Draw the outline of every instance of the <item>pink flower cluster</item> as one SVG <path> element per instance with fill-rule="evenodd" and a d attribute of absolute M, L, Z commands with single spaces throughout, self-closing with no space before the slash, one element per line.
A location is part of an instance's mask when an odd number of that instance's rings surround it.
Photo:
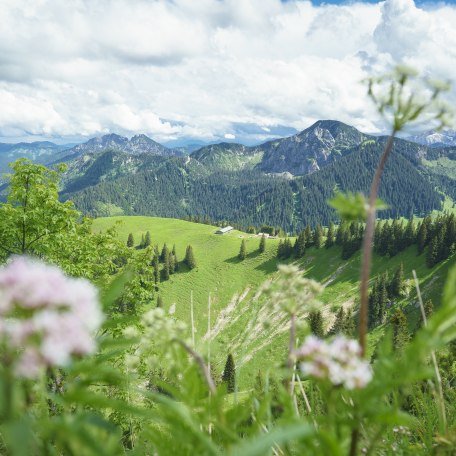
<path fill-rule="evenodd" d="M 16 356 L 16 373 L 21 377 L 34 378 L 47 366 L 66 366 L 70 361 L 72 356 L 88 354 L 95 350 L 95 342 L 92 335 L 99 327 L 103 319 L 96 288 L 86 280 L 66 277 L 60 269 L 26 257 L 16 257 L 0 271 L 0 339 L 8 350 Z"/>
<path fill-rule="evenodd" d="M 332 341 L 327 342 L 314 336 L 308 336 L 301 347 L 296 352 L 296 356 L 300 362 L 300 368 L 304 375 L 324 380 L 328 380 L 334 385 L 342 385 L 348 389 L 356 389 L 365 387 L 372 378 L 372 372 L 368 362 L 362 359 L 360 347 L 357 341 L 340 336 L 335 337 Z"/>

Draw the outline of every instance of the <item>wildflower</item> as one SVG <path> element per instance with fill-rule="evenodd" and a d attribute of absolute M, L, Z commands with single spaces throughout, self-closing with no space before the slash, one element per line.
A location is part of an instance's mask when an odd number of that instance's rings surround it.
<path fill-rule="evenodd" d="M 279 265 L 279 276 L 277 280 L 266 282 L 263 286 L 260 294 L 265 296 L 272 305 L 287 313 L 296 315 L 300 310 L 313 311 L 320 310 L 323 306 L 316 298 L 321 292 L 323 288 L 318 282 L 304 277 L 303 272 L 295 265 Z"/>
<path fill-rule="evenodd" d="M 357 341 L 348 339 L 341 336 L 334 338 L 331 342 L 327 342 L 312 335 L 306 338 L 303 344 L 295 353 L 296 358 L 301 361 L 300 367 L 302 372 L 308 376 L 323 380 L 327 380 L 337 386 L 342 385 L 349 390 L 363 388 L 368 384 L 372 377 L 372 373 L 369 364 L 361 358 L 361 350 Z"/>
<path fill-rule="evenodd" d="M 0 270 L 0 338 L 7 350 L 14 354 L 16 374 L 22 377 L 36 378 L 45 367 L 64 366 L 70 362 L 72 357 L 92 353 L 95 349 L 95 342 L 91 334 L 98 329 L 103 319 L 99 304 L 97 290 L 86 280 L 67 277 L 60 269 L 26 257 L 15 257 L 11 262 Z"/>

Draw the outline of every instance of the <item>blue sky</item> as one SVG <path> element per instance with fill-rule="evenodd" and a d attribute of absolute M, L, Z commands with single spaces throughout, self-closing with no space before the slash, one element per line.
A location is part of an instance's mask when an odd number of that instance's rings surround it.
<path fill-rule="evenodd" d="M 445 79 L 453 79 L 456 66 L 456 7 L 454 3 L 426 2 L 416 3 L 412 0 L 387 0 L 383 2 L 311 2 L 296 0 L 157 0 L 97 0 L 1 0 L 0 5 L 0 142 L 47 139 L 58 142 L 74 142 L 112 132 L 128 136 L 144 133 L 159 141 L 229 141 L 257 142 L 304 129 L 319 119 L 337 119 L 371 133 L 383 133 L 388 127 L 378 116 L 366 96 L 365 86 L 360 83 L 368 76 L 385 72 L 398 63 L 410 64 L 425 75 Z M 454 90 L 447 99 L 456 106 L 456 95 Z"/>

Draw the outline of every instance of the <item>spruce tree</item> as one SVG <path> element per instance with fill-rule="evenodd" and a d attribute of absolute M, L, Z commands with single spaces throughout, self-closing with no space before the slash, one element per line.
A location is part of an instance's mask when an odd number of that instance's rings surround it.
<path fill-rule="evenodd" d="M 277 251 L 277 258 L 279 259 L 283 258 L 283 249 L 284 245 L 282 239 L 280 239 L 278 244 Z"/>
<path fill-rule="evenodd" d="M 418 254 L 422 254 L 424 250 L 429 241 L 431 230 L 432 219 L 429 217 L 425 217 L 421 223 L 418 232 L 417 236 Z"/>
<path fill-rule="evenodd" d="M 174 275 L 176 267 L 175 256 L 171 253 L 169 256 L 169 273 Z"/>
<path fill-rule="evenodd" d="M 335 320 L 329 332 L 330 335 L 342 334 L 344 332 L 345 318 L 345 312 L 343 306 L 341 306 L 337 312 L 336 315 Z"/>
<path fill-rule="evenodd" d="M 131 232 L 128 236 L 127 243 L 127 247 L 129 247 L 130 248 L 134 246 L 134 238 L 132 233 Z"/>
<path fill-rule="evenodd" d="M 307 225 L 305 229 L 304 235 L 305 237 L 306 247 L 308 247 L 312 246 L 313 237 L 312 235 L 312 231 L 309 225 Z"/>
<path fill-rule="evenodd" d="M 169 255 L 169 250 L 166 243 L 163 246 L 160 256 L 160 261 L 162 262 L 166 261 L 165 260 L 166 255 Z"/>
<path fill-rule="evenodd" d="M 401 350 L 408 341 L 410 337 L 408 330 L 407 318 L 403 312 L 399 307 L 395 312 L 391 320 L 393 327 L 393 343 L 395 350 Z"/>
<path fill-rule="evenodd" d="M 424 304 L 424 312 L 427 319 L 428 319 L 432 316 L 434 307 L 433 303 L 431 299 L 428 299 Z"/>
<path fill-rule="evenodd" d="M 157 299 L 156 307 L 161 308 L 163 308 L 163 300 L 161 296 L 159 295 L 158 294 Z"/>
<path fill-rule="evenodd" d="M 415 230 L 415 226 L 413 217 L 411 218 L 410 218 L 406 226 L 404 233 L 404 241 L 403 239 L 404 244 L 404 248 L 411 246 L 414 242 L 416 235 Z"/>
<path fill-rule="evenodd" d="M 162 271 L 163 275 L 163 280 L 168 280 L 170 276 L 170 254 L 168 250 L 166 250 L 163 262 L 163 267 Z"/>
<path fill-rule="evenodd" d="M 156 285 L 159 283 L 160 279 L 159 264 L 158 255 L 155 255 L 153 259 L 154 276 L 154 280 Z"/>
<path fill-rule="evenodd" d="M 301 231 L 296 239 L 294 247 L 294 253 L 297 258 L 302 258 L 305 253 L 306 247 L 305 230 Z"/>
<path fill-rule="evenodd" d="M 330 222 L 328 229 L 327 235 L 325 243 L 325 247 L 328 248 L 332 247 L 334 245 L 335 239 L 335 230 L 333 222 Z"/>
<path fill-rule="evenodd" d="M 341 223 L 339 226 L 339 227 L 337 231 L 335 244 L 340 246 L 343 244 L 344 240 L 346 237 L 347 226 L 347 222 L 345 221 L 341 221 Z"/>
<path fill-rule="evenodd" d="M 323 317 L 321 311 L 315 311 L 309 313 L 309 318 L 308 316 L 310 329 L 312 333 L 313 334 L 318 337 L 323 338 L 325 334 L 324 330 L 323 321 Z"/>
<path fill-rule="evenodd" d="M 396 298 L 398 298 L 403 297 L 404 293 L 404 271 L 403 264 L 402 262 L 396 271 L 391 281 L 390 286 L 390 296 Z"/>
<path fill-rule="evenodd" d="M 245 260 L 246 256 L 246 244 L 244 239 L 242 239 L 240 249 L 238 256 L 238 257 L 241 261 Z"/>
<path fill-rule="evenodd" d="M 193 249 L 191 245 L 188 245 L 187 247 L 185 256 L 184 261 L 185 263 L 191 270 L 195 268 L 196 266 L 196 261 L 194 256 Z"/>
<path fill-rule="evenodd" d="M 352 337 L 355 331 L 355 322 L 352 309 L 351 308 L 346 311 L 344 326 L 343 328 L 343 332 L 347 337 Z"/>
<path fill-rule="evenodd" d="M 226 385 L 227 393 L 231 393 L 235 392 L 236 383 L 235 372 L 235 365 L 233 357 L 230 352 L 227 357 L 227 358 L 222 376 L 222 382 Z"/>
<path fill-rule="evenodd" d="M 439 252 L 439 248 L 438 241 L 437 237 L 433 237 L 429 245 L 426 258 L 426 263 L 429 268 L 431 268 L 438 262 Z"/>
<path fill-rule="evenodd" d="M 142 234 L 141 239 L 139 246 L 139 249 L 143 249 L 145 246 L 145 239 L 144 234 Z"/>
<path fill-rule="evenodd" d="M 266 237 L 263 235 L 262 235 L 260 240 L 259 247 L 259 251 L 260 253 L 264 253 L 266 249 Z"/>
<path fill-rule="evenodd" d="M 144 243 L 144 247 L 146 248 L 150 246 L 151 244 L 151 236 L 149 231 L 147 231 L 145 236 Z"/>
<path fill-rule="evenodd" d="M 371 329 L 377 326 L 379 318 L 380 311 L 379 292 L 379 279 L 377 278 L 374 283 L 371 291 L 369 295 L 368 318 L 368 322 Z"/>
<path fill-rule="evenodd" d="M 321 248 L 323 244 L 323 230 L 321 225 L 319 224 L 318 224 L 314 231 L 313 238 L 313 244 L 314 244 L 316 248 Z"/>
<path fill-rule="evenodd" d="M 176 245 L 174 244 L 173 243 L 172 254 L 174 258 L 174 272 L 178 271 L 179 269 L 179 262 L 176 251 Z"/>

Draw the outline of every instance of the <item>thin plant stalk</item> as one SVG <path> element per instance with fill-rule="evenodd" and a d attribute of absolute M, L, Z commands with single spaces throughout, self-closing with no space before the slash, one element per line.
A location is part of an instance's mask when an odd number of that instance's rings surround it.
<path fill-rule="evenodd" d="M 362 257 L 360 277 L 360 303 L 359 326 L 359 342 L 361 350 L 361 356 L 366 357 L 366 347 L 368 323 L 368 306 L 369 300 L 368 291 L 371 268 L 374 235 L 376 215 L 376 206 L 381 178 L 387 161 L 392 150 L 394 142 L 394 138 L 397 132 L 397 128 L 393 128 L 383 151 L 371 184 L 369 199 L 368 203 L 366 224 L 362 247 Z M 359 429 L 355 427 L 352 431 L 349 455 L 354 456 L 357 454 L 357 450 L 359 438 Z"/>
<path fill-rule="evenodd" d="M 431 359 L 433 364 L 436 380 L 438 387 L 438 400 L 440 411 L 441 421 L 446 434 L 447 431 L 447 422 L 445 404 L 443 392 L 443 388 L 441 376 L 439 370 L 437 361 L 435 351 L 431 351 Z M 424 326 L 427 327 L 427 319 L 418 280 L 415 269 L 412 271 L 413 275 L 417 294 Z"/>
<path fill-rule="evenodd" d="M 210 371 L 209 365 L 206 365 L 203 359 L 199 354 L 183 341 L 179 339 L 174 339 L 174 341 L 180 344 L 195 361 L 198 365 L 205 379 L 211 393 L 215 395 L 216 389 L 215 384 L 211 376 Z"/>
<path fill-rule="evenodd" d="M 369 200 L 368 204 L 366 226 L 363 240 L 362 251 L 362 257 L 360 283 L 360 307 L 359 330 L 359 341 L 361 348 L 362 356 L 366 356 L 366 343 L 368 323 L 368 290 L 371 266 L 376 215 L 376 205 L 379 187 L 384 168 L 393 147 L 394 138 L 398 129 L 394 129 L 389 137 L 382 154 L 371 184 Z"/>

